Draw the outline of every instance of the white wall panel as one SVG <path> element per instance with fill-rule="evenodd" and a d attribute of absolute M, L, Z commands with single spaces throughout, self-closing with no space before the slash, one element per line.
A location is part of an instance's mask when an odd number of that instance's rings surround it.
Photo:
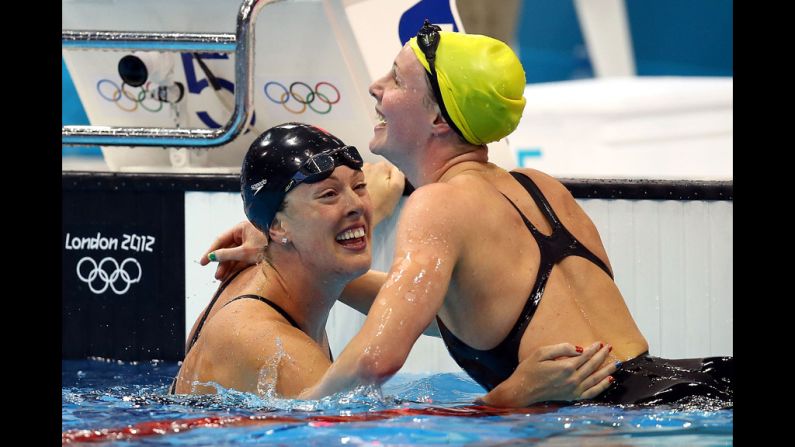
<path fill-rule="evenodd" d="M 651 354 L 669 358 L 683 357 L 686 351 L 687 343 L 686 337 L 680 334 L 685 334 L 686 322 L 685 268 L 684 257 L 684 201 L 659 201 L 661 263 L 660 268 L 660 291 L 661 331 L 662 335 L 659 346 L 650 346 Z"/>
<path fill-rule="evenodd" d="M 694 357 L 709 352 L 710 342 L 710 308 L 709 281 L 711 276 L 710 271 L 710 258 L 709 251 L 710 243 L 708 207 L 707 202 L 686 202 L 684 206 L 684 260 L 685 270 L 684 274 L 686 305 L 685 319 L 686 323 L 685 330 L 686 344 L 685 357 Z"/>
<path fill-rule="evenodd" d="M 635 303 L 637 294 L 635 290 L 635 255 L 636 244 L 629 242 L 634 240 L 633 201 L 625 200 L 616 200 L 609 203 L 607 220 L 606 224 L 608 239 L 604 243 L 613 268 L 614 278 L 626 300 L 628 306 L 634 316 Z M 618 260 L 626 260 L 629 262 L 615 262 Z"/>
<path fill-rule="evenodd" d="M 198 261 L 205 251 L 220 233 L 237 223 L 246 219 L 243 209 L 242 200 L 239 193 L 208 192 L 185 192 L 185 289 L 186 293 L 185 328 L 186 339 L 194 322 L 209 302 L 221 282 L 214 280 L 215 265 L 201 266 Z"/>
<path fill-rule="evenodd" d="M 650 347 L 659 347 L 661 343 L 660 302 L 660 249 L 661 243 L 659 231 L 659 205 L 653 201 L 644 200 L 642 201 L 632 201 L 632 215 L 626 217 L 633 220 L 633 232 L 632 239 L 634 243 L 634 257 L 631 261 L 634 266 L 634 294 L 630 310 L 637 324 L 641 328 L 648 342 Z"/>
<path fill-rule="evenodd" d="M 733 351 L 733 220 L 733 213 L 732 202 L 714 202 L 708 207 L 709 215 L 709 222 L 708 231 L 711 236 L 710 241 L 710 275 L 709 279 L 710 289 L 710 347 L 709 352 L 721 355 L 730 355 Z"/>

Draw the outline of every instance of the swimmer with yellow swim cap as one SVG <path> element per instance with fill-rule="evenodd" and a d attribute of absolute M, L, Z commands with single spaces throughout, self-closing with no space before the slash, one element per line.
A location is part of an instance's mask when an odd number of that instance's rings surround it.
<path fill-rule="evenodd" d="M 523 95 L 525 84 L 525 73 L 518 59 L 511 49 L 501 41 L 483 35 L 471 35 L 441 31 L 426 21 L 422 31 L 408 42 L 418 60 L 426 70 L 433 94 L 443 116 L 452 129 L 470 144 L 479 145 L 499 140 L 515 130 L 521 117 L 526 101 Z M 443 51 L 437 51 L 440 42 L 444 42 Z"/>
<path fill-rule="evenodd" d="M 480 400 L 492 406 L 521 406 L 542 401 L 567 401 L 590 399 L 611 403 L 681 403 L 696 395 L 716 401 L 716 406 L 732 406 L 732 358 L 668 360 L 648 356 L 648 343 L 635 323 L 613 278 L 612 268 L 596 227 L 563 184 L 546 174 L 528 167 L 509 172 L 489 162 L 487 143 L 501 139 L 516 129 L 524 107 L 525 74 L 517 57 L 506 44 L 490 37 L 442 31 L 427 21 L 416 36 L 405 45 L 395 59 L 390 71 L 370 86 L 378 119 L 369 148 L 395 164 L 416 188 L 400 210 L 393 261 L 384 281 L 371 281 L 369 291 L 358 278 L 342 293 L 368 302 L 369 314 L 361 329 L 326 372 L 320 382 L 300 394 L 301 398 L 317 398 L 361 385 L 383 383 L 401 368 L 417 338 L 430 326 L 436 326 L 454 360 L 489 393 Z M 229 260 L 239 260 L 237 248 L 216 251 Z M 376 278 L 372 271 L 362 278 Z M 222 241 L 213 248 L 228 246 Z"/>

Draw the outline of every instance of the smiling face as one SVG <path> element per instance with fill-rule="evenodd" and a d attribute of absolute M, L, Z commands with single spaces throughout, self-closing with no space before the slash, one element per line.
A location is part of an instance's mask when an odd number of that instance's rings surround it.
<path fill-rule="evenodd" d="M 373 153 L 384 156 L 400 168 L 402 163 L 411 152 L 423 148 L 430 137 L 433 123 L 438 113 L 433 104 L 429 102 L 429 91 L 424 69 L 409 46 L 405 45 L 397 56 L 390 71 L 371 85 L 369 89 L 370 93 L 377 101 L 375 108 L 379 121 L 374 128 L 374 134 L 368 146 Z"/>
<path fill-rule="evenodd" d="M 361 171 L 352 169 L 346 166 L 338 166 L 328 179 L 315 183 L 302 183 L 288 194 L 286 198 L 287 207 L 276 215 L 290 242 L 308 268 L 338 274 L 346 278 L 353 279 L 367 272 L 371 263 L 371 230 L 372 206 L 366 187 L 364 175 Z"/>

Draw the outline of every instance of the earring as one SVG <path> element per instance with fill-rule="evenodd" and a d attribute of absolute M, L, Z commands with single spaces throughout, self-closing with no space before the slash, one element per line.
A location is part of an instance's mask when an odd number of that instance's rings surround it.
<path fill-rule="evenodd" d="M 281 243 L 284 245 L 286 245 L 289 241 L 287 237 L 283 237 L 281 240 Z"/>

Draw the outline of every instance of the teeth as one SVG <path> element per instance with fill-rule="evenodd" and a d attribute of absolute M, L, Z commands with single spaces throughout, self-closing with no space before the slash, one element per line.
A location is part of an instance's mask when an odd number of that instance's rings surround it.
<path fill-rule="evenodd" d="M 378 122 L 378 124 L 386 124 L 386 120 L 384 116 L 380 113 L 376 111 Z"/>
<path fill-rule="evenodd" d="M 362 226 L 358 228 L 353 230 L 348 230 L 341 234 L 336 237 L 336 240 L 340 240 L 339 241 L 362 237 L 366 234 Z"/>

